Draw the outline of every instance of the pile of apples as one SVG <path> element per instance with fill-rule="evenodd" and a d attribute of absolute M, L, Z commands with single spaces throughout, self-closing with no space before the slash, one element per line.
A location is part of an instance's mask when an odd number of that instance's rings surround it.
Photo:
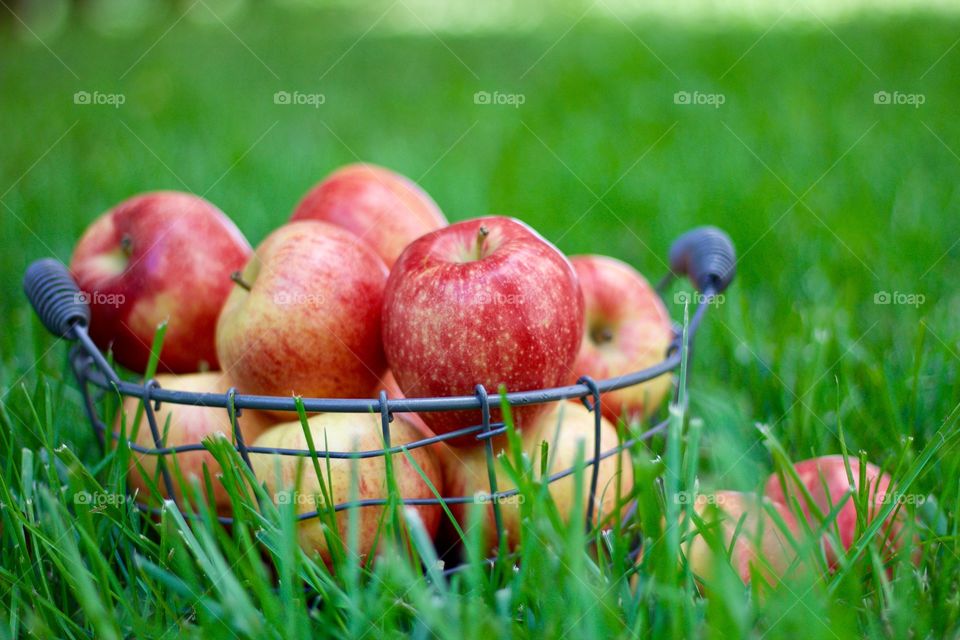
<path fill-rule="evenodd" d="M 235 224 L 212 203 L 188 193 L 162 192 L 142 194 L 118 204 L 90 225 L 75 249 L 70 268 L 92 309 L 91 337 L 121 365 L 144 374 L 158 325 L 167 323 L 155 380 L 165 389 L 221 394 L 234 387 L 242 394 L 336 398 L 374 398 L 384 389 L 391 398 L 472 395 L 481 384 L 494 396 L 500 387 L 520 392 L 572 384 L 585 375 L 605 380 L 659 363 L 673 338 L 672 324 L 660 299 L 640 273 L 620 261 L 601 256 L 567 257 L 529 226 L 513 218 L 492 216 L 450 224 L 434 201 L 411 180 L 381 167 L 360 163 L 340 168 L 310 190 L 286 221 L 253 250 Z M 324 460 L 321 479 L 304 457 L 251 454 L 253 470 L 275 500 L 292 489 L 299 513 L 315 511 L 321 482 L 331 488 L 334 503 L 349 501 L 354 464 L 359 468 L 359 500 L 387 497 L 384 458 Z M 434 498 L 425 476 L 441 495 L 469 495 L 490 490 L 483 442 L 463 435 L 446 444 L 415 448 L 409 452 L 423 476 L 404 454 L 393 456 L 394 472 L 402 498 Z M 517 407 L 512 416 L 538 473 L 542 440 L 550 443 L 547 474 L 571 467 L 579 450 L 594 451 L 594 417 L 578 401 Z M 325 413 L 307 418 L 314 446 L 331 451 L 366 451 L 384 448 L 379 415 Z M 167 447 L 199 443 L 218 434 L 233 437 L 226 410 L 166 403 L 156 415 Z M 672 386 L 669 374 L 602 397 L 601 447 L 615 448 L 619 437 L 612 421 L 642 419 L 654 411 Z M 244 410 L 239 424 L 248 446 L 307 450 L 307 437 L 297 415 Z M 396 413 L 389 429 L 394 447 L 482 423 L 479 411 Z M 198 482 L 221 514 L 229 516 L 234 505 L 218 477 L 223 471 L 209 451 L 190 451 L 167 457 L 185 483 Z M 616 508 L 616 483 L 626 495 L 631 487 L 630 464 L 625 456 L 605 458 L 600 467 L 598 518 Z M 179 482 L 170 497 L 156 479 L 157 456 L 133 456 L 129 484 L 145 498 L 159 485 L 162 497 L 186 500 Z M 330 559 L 322 522 L 310 518 L 299 526 L 302 547 Z M 362 508 L 360 554 L 373 553 L 380 509 Z M 572 475 L 551 485 L 551 493 L 569 518 L 576 487 Z M 117 418 L 116 433 L 133 428 L 139 401 L 128 397 Z M 502 506 L 510 544 L 518 542 L 520 506 Z M 430 533 L 438 531 L 441 507 L 418 506 L 419 516 Z M 143 427 L 128 435 L 140 446 L 155 447 L 150 429 Z M 336 524 L 345 535 L 348 517 L 341 511 Z M 499 489 L 512 488 L 509 477 L 501 476 Z M 501 421 L 499 408 L 492 409 L 492 421 Z"/>
<path fill-rule="evenodd" d="M 91 337 L 121 365 L 144 374 L 158 326 L 167 323 L 156 380 L 164 389 L 223 394 L 233 387 L 243 394 L 337 398 L 413 397 L 474 395 L 476 389 L 522 391 L 572 384 L 585 375 L 601 381 L 659 363 L 673 338 L 672 325 L 660 299 L 640 273 L 620 261 L 601 256 L 567 257 L 530 227 L 514 218 L 492 216 L 450 224 L 433 200 L 409 179 L 383 168 L 361 163 L 338 169 L 309 191 L 286 221 L 253 250 L 238 228 L 214 204 L 193 195 L 175 192 L 146 193 L 118 204 L 90 225 L 75 249 L 70 268 L 92 309 Z M 795 469 L 805 489 L 785 490 L 774 476 L 762 497 L 723 491 L 694 506 L 699 519 L 714 522 L 714 536 L 698 535 L 686 549 L 696 575 L 709 575 L 718 550 L 726 550 L 744 583 L 758 571 L 774 580 L 789 568 L 797 552 L 788 539 L 820 528 L 820 519 L 852 489 L 841 459 L 828 457 L 800 463 Z M 276 501 L 293 496 L 299 514 L 319 510 L 323 484 L 333 503 L 388 497 L 384 457 L 324 460 L 319 469 L 303 457 L 254 452 L 250 459 L 256 476 Z M 419 447 L 392 458 L 398 492 L 408 500 L 447 496 L 473 496 L 490 490 L 484 445 L 473 436 L 459 436 L 446 444 Z M 577 401 L 517 407 L 512 414 L 533 470 L 547 475 L 572 467 L 580 454 L 594 451 L 594 415 Z M 203 449 L 167 457 L 178 478 L 171 497 L 157 477 L 157 455 L 133 456 L 128 483 L 146 500 L 155 489 L 164 497 L 190 502 L 182 487 L 196 481 L 221 515 L 231 515 L 234 505 L 219 477 L 223 471 L 211 453 Z M 345 452 L 379 450 L 384 446 L 379 415 L 328 413 L 309 416 L 306 426 L 316 449 Z M 607 452 L 619 443 L 616 421 L 648 418 L 672 387 L 669 375 L 601 396 L 600 448 Z M 167 447 L 196 444 L 217 436 L 234 437 L 226 410 L 166 403 L 156 414 Z M 308 437 L 297 415 L 244 410 L 239 423 L 245 442 L 252 447 L 307 450 Z M 396 413 L 389 428 L 394 447 L 481 423 L 480 411 Z M 621 497 L 632 491 L 632 467 L 626 452 L 600 461 L 594 521 L 616 516 Z M 573 474 L 550 484 L 549 490 L 562 518 L 574 518 L 574 495 L 589 491 L 589 472 L 579 489 Z M 115 428 L 143 447 L 155 447 L 150 429 L 137 425 L 138 400 L 126 398 Z M 316 517 L 299 522 L 300 546 L 330 562 L 326 523 Z M 381 507 L 360 508 L 359 554 L 375 553 Z M 515 500 L 500 505 L 509 546 L 519 543 L 521 508 Z M 865 471 L 874 508 L 890 494 L 890 479 L 871 464 Z M 837 517 L 840 543 L 851 547 L 858 514 L 850 500 Z M 436 535 L 443 510 L 433 505 L 414 507 L 428 532 Z M 882 527 L 890 549 L 901 546 L 902 513 Z M 515 488 L 510 475 L 497 463 L 498 489 Z M 495 547 L 492 507 L 486 511 L 487 541 Z M 349 516 L 340 511 L 335 526 L 345 538 Z M 825 555 L 833 564 L 842 550 L 829 546 Z M 463 522 L 467 508 L 454 504 L 454 515 Z M 491 420 L 503 418 L 494 407 Z"/>

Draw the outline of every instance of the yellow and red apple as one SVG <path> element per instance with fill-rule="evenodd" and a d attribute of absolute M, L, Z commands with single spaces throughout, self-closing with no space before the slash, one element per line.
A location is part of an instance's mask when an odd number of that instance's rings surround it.
<path fill-rule="evenodd" d="M 766 495 L 775 502 L 790 507 L 796 502 L 814 531 L 821 527 L 820 517 L 826 517 L 843 502 L 833 522 L 829 523 L 830 531 L 839 534 L 839 541 L 844 551 L 849 550 L 856 540 L 858 512 L 857 507 L 857 495 L 861 488 L 861 465 L 858 459 L 848 458 L 852 480 L 848 476 L 843 455 L 828 455 L 797 462 L 794 467 L 803 489 L 787 474 L 785 488 L 778 474 L 772 474 L 766 483 Z M 868 463 L 863 471 L 866 480 L 867 512 L 863 516 L 865 524 L 870 524 L 895 497 L 895 491 L 891 483 L 891 477 L 875 465 Z M 900 506 L 893 509 L 878 532 L 885 558 L 889 559 L 904 548 L 906 542 L 908 516 L 904 507 Z M 841 553 L 825 534 L 822 543 L 829 565 L 834 568 Z M 918 561 L 920 548 L 916 548 L 912 560 Z M 812 500 L 808 500 L 804 489 L 809 493 Z"/>
<path fill-rule="evenodd" d="M 161 370 L 183 373 L 219 368 L 214 339 L 218 315 L 231 289 L 230 274 L 243 266 L 251 256 L 251 248 L 237 227 L 216 207 L 200 197 L 181 192 L 155 192 L 137 196 L 122 202 L 104 214 L 89 227 L 76 246 L 71 262 L 71 271 L 91 308 L 90 334 L 97 345 L 103 349 L 112 348 L 116 362 L 141 374 L 147 365 L 158 324 L 168 321 L 167 329 L 159 363 Z"/>
<path fill-rule="evenodd" d="M 305 221 L 287 224 L 274 232 L 261 244 L 237 280 L 220 316 L 216 337 L 217 350 L 223 368 L 231 373 L 243 393 L 289 397 L 294 394 L 311 397 L 371 397 L 386 369 L 380 335 L 382 299 L 388 271 L 380 258 L 352 233 L 324 222 Z"/>
<path fill-rule="evenodd" d="M 309 457 L 261 453 L 251 453 L 251 463 L 255 473 L 275 502 L 292 501 L 298 514 L 310 513 L 353 500 L 386 499 L 388 495 L 385 459 L 380 456 L 360 459 L 334 458 L 319 460 L 320 477 Z M 327 414 L 313 415 L 308 422 L 314 445 L 318 451 L 357 452 L 384 449 L 380 416 L 376 414 Z M 391 456 L 399 497 L 406 499 L 434 498 L 429 486 L 402 452 Z M 309 450 L 301 422 L 288 422 L 269 430 L 252 444 L 258 447 Z M 384 506 L 359 506 L 358 545 L 356 551 L 361 558 L 376 552 L 378 527 Z M 311 518 L 299 522 L 298 536 L 301 547 L 309 553 L 316 552 L 328 563 L 332 560 L 321 519 Z M 444 492 L 439 465 L 430 446 L 408 450 L 423 473 L 443 496 Z M 429 435 L 397 413 L 390 426 L 391 446 L 411 443 Z M 417 511 L 428 534 L 435 535 L 443 509 L 439 506 L 420 505 L 409 507 Z M 344 541 L 348 540 L 349 514 L 344 510 L 336 513 L 336 534 Z M 326 486 L 334 505 L 325 505 L 321 486 Z"/>
<path fill-rule="evenodd" d="M 548 444 L 547 476 L 574 468 L 577 461 L 578 447 L 583 447 L 583 462 L 593 460 L 595 439 L 595 416 L 578 401 L 555 402 L 521 433 L 524 450 L 529 457 L 537 481 L 547 481 L 540 474 L 542 459 L 542 441 Z M 485 532 L 488 546 L 495 548 L 497 543 L 492 504 L 488 496 L 490 489 L 486 456 L 484 447 L 454 449 L 448 459 L 447 486 L 451 496 L 486 496 L 489 506 L 486 511 Z M 600 461 L 593 519 L 595 524 L 612 516 L 619 517 L 619 505 L 632 490 L 633 472 L 628 452 L 622 451 Z M 575 501 L 577 490 L 575 474 L 571 474 L 549 483 L 549 492 L 561 518 L 566 521 L 577 517 L 584 519 L 594 467 L 584 465 L 582 485 L 579 489 L 584 513 L 575 513 Z M 520 542 L 522 495 L 499 499 L 501 516 L 509 547 L 516 547 Z M 619 443 L 616 427 L 602 418 L 600 441 L 601 453 L 615 449 Z M 516 486 L 499 458 L 494 461 L 498 491 L 514 490 Z M 468 505 L 456 504 L 451 508 L 463 526 L 467 526 Z"/>
<path fill-rule="evenodd" d="M 165 461 L 173 479 L 174 496 L 168 495 L 164 482 L 157 472 L 159 456 L 132 451 L 128 480 L 131 488 L 138 492 L 141 500 L 149 499 L 152 493 L 147 478 L 155 482 L 163 498 L 174 498 L 183 505 L 184 489 L 173 469 L 178 468 L 185 484 L 197 480 L 205 496 L 208 489 L 212 492 L 212 504 L 221 515 L 229 515 L 231 504 L 229 495 L 218 478 L 222 468 L 209 451 L 199 450 L 165 455 Z M 163 403 L 155 415 L 158 428 L 163 439 L 164 448 L 199 444 L 219 433 L 233 441 L 233 428 L 227 409 L 180 404 Z M 235 383 L 226 375 L 219 372 L 180 375 L 164 374 L 155 377 L 162 389 L 198 393 L 225 394 Z M 124 415 L 128 439 L 141 447 L 155 449 L 156 443 L 145 415 L 141 415 L 139 425 L 134 421 L 142 402 L 138 398 L 126 397 L 116 420 L 115 433 L 119 434 Z M 248 445 L 274 423 L 267 414 L 245 409 L 237 419 L 244 441 Z M 205 486 L 205 469 L 212 481 L 212 487 Z"/>
<path fill-rule="evenodd" d="M 688 520 L 687 540 L 683 548 L 691 570 L 698 578 L 709 583 L 715 578 L 717 568 L 727 561 L 745 585 L 749 584 L 754 575 L 758 575 L 771 585 L 777 585 L 785 575 L 796 557 L 796 553 L 789 541 L 798 531 L 792 512 L 781 504 L 751 493 L 722 490 L 712 494 L 698 495 L 694 503 L 694 511 L 702 522 L 698 524 Z M 767 508 L 777 513 L 782 524 L 770 515 Z"/>
<path fill-rule="evenodd" d="M 583 341 L 570 378 L 572 382 L 581 376 L 589 376 L 597 380 L 616 378 L 660 363 L 665 357 L 673 335 L 670 318 L 660 298 L 640 273 L 630 266 L 618 260 L 603 256 L 585 255 L 572 257 L 571 262 L 578 275 L 584 298 L 585 317 Z M 664 374 L 649 381 L 606 393 L 600 397 L 603 414 L 613 422 L 622 417 L 629 421 L 641 419 L 653 413 L 670 390 L 672 378 L 670 374 Z"/>
<path fill-rule="evenodd" d="M 291 220 L 318 220 L 338 225 L 352 232 L 371 245 L 387 266 L 391 267 L 407 245 L 424 234 L 447 225 L 446 219 L 434 201 L 410 179 L 384 168 L 370 164 L 352 164 L 335 171 L 309 191 L 295 209 Z"/>

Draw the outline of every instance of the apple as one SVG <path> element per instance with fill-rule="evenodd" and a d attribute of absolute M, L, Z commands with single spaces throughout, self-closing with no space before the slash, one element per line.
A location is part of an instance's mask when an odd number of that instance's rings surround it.
<path fill-rule="evenodd" d="M 796 553 L 788 540 L 797 534 L 796 522 L 791 511 L 783 505 L 752 493 L 722 490 L 711 494 L 697 495 L 694 504 L 694 512 L 704 522 L 700 527 L 690 519 L 683 549 L 691 570 L 698 578 L 709 582 L 716 578 L 718 562 L 728 562 L 744 584 L 749 584 L 754 573 L 760 576 L 770 585 L 778 584 L 796 557 Z M 785 529 L 767 512 L 768 508 L 776 512 L 783 522 Z"/>
<path fill-rule="evenodd" d="M 219 433 L 233 441 L 233 429 L 227 409 L 168 403 L 163 403 L 155 414 L 158 427 L 166 447 L 199 444 Z M 174 483 L 174 497 L 180 504 L 184 504 L 183 488 L 174 469 L 178 467 L 185 483 L 195 478 L 206 495 L 207 490 L 204 468 L 213 480 L 210 490 L 213 497 L 212 504 L 221 515 L 229 515 L 231 507 L 230 496 L 217 478 L 222 469 L 210 452 L 204 450 L 183 452 L 163 456 Z M 163 389 L 200 393 L 225 394 L 235 383 L 220 371 L 182 375 L 160 374 L 155 379 Z M 146 478 L 155 480 L 163 498 L 169 498 L 162 477 L 157 471 L 159 456 L 132 451 L 128 478 L 131 488 L 138 492 L 140 500 L 149 499 L 152 495 Z M 117 415 L 114 433 L 119 434 L 124 423 L 130 441 L 143 447 L 154 449 L 156 445 L 145 413 L 137 426 L 135 418 L 142 403 L 138 398 L 127 397 Z M 267 414 L 247 409 L 242 411 L 238 417 L 238 423 L 247 446 L 274 423 Z"/>
<path fill-rule="evenodd" d="M 861 466 L 857 458 L 848 458 L 853 481 L 849 480 L 842 455 L 829 455 L 797 462 L 794 467 L 802 485 L 810 495 L 813 503 L 821 516 L 825 517 L 843 501 L 848 492 L 854 492 L 840 509 L 834 523 L 830 525 L 830 532 L 839 534 L 839 541 L 845 551 L 850 549 L 855 541 L 858 516 L 856 502 L 860 487 Z M 792 508 L 794 499 L 814 531 L 821 527 L 821 522 L 802 490 L 789 475 L 785 477 L 789 489 L 785 490 L 778 475 L 774 473 L 769 478 L 766 485 L 766 495 L 773 501 Z M 894 489 L 891 485 L 891 477 L 869 462 L 864 470 L 867 486 L 867 505 L 866 524 L 871 523 L 894 497 Z M 890 558 L 904 547 L 905 528 L 907 524 L 907 514 L 904 507 L 894 510 L 884 523 L 878 533 L 882 538 L 885 557 Z M 826 533 L 821 543 L 825 551 L 827 560 L 831 568 L 837 566 L 838 552 Z M 919 561 L 919 555 L 914 555 L 914 561 Z"/>
<path fill-rule="evenodd" d="M 214 339 L 217 318 L 231 288 L 230 274 L 243 266 L 251 255 L 250 245 L 234 224 L 215 206 L 202 198 L 185 193 L 167 191 L 148 193 L 125 200 L 101 216 L 86 230 L 76 247 L 71 262 L 71 271 L 91 308 L 90 335 L 101 349 L 112 348 L 116 362 L 141 374 L 146 369 L 156 329 L 165 320 L 168 324 L 159 363 L 161 370 L 182 373 L 218 368 Z"/>
<path fill-rule="evenodd" d="M 578 275 L 585 302 L 584 336 L 573 370 L 571 382 L 583 375 L 599 380 L 618 377 L 658 364 L 665 358 L 673 333 L 670 318 L 660 298 L 642 275 L 629 265 L 610 257 L 590 255 L 572 257 L 571 262 Z M 672 381 L 671 374 L 664 374 L 647 382 L 603 394 L 600 402 L 604 416 L 613 421 L 623 417 L 630 421 L 640 420 L 652 414 L 670 390 Z"/>
<path fill-rule="evenodd" d="M 321 483 L 312 460 L 304 456 L 286 456 L 264 453 L 251 453 L 252 469 L 275 502 L 294 501 L 298 515 L 323 510 Z M 318 454 L 320 473 L 335 505 L 356 500 L 383 499 L 388 497 L 385 457 L 357 459 L 327 459 Z M 383 449 L 384 445 L 379 414 L 328 414 L 316 414 L 307 421 L 317 451 L 356 452 Z M 428 485 L 403 453 L 395 453 L 392 459 L 398 491 L 401 499 L 435 498 Z M 288 422 L 267 431 L 254 442 L 253 446 L 309 450 L 301 422 Z M 362 558 L 375 551 L 379 523 L 384 510 L 382 506 L 358 506 L 358 553 Z M 330 563 L 331 555 L 324 533 L 324 525 L 319 517 L 300 521 L 298 532 L 299 542 L 304 551 L 318 553 L 325 562 Z M 438 463 L 430 446 L 409 450 L 409 454 L 442 495 L 444 490 Z M 396 413 L 390 427 L 391 445 L 397 446 L 421 439 L 427 435 L 401 415 Z M 441 516 L 441 506 L 412 506 L 418 513 L 428 533 L 434 536 Z M 336 527 L 342 540 L 348 540 L 350 511 L 342 510 L 335 515 Z"/>
<path fill-rule="evenodd" d="M 491 406 L 498 407 L 497 389 L 503 384 L 511 392 L 560 386 L 567 381 L 583 334 L 583 297 L 573 268 L 563 254 L 524 223 L 507 217 L 487 217 L 458 223 L 429 233 L 410 244 L 395 264 L 385 288 L 383 314 L 383 340 L 387 361 L 403 392 L 410 397 L 473 395 L 477 384 L 483 384 L 491 396 Z M 438 434 L 482 423 L 479 410 L 423 413 L 420 417 Z M 512 411 L 518 427 L 529 424 L 542 409 L 542 405 L 528 405 Z M 473 437 L 462 437 L 453 445 L 476 444 Z M 500 409 L 492 411 L 492 420 L 500 421 Z"/>
<path fill-rule="evenodd" d="M 411 180 L 387 169 L 370 164 L 352 164 L 335 171 L 310 190 L 297 206 L 291 220 L 319 220 L 340 226 L 354 233 L 370 244 L 390 268 L 408 244 L 424 234 L 447 225 L 447 220 L 433 200 Z"/>
<path fill-rule="evenodd" d="M 244 393 L 280 396 L 300 395 L 311 397 L 371 397 L 386 369 L 380 335 L 381 305 L 388 271 L 380 258 L 353 234 L 333 225 L 312 221 L 289 223 L 267 236 L 239 277 L 221 313 L 216 334 L 217 351 L 223 368 L 230 371 Z"/>
<path fill-rule="evenodd" d="M 594 454 L 595 432 L 595 416 L 578 401 L 555 402 L 521 433 L 524 450 L 530 459 L 536 480 L 541 480 L 542 442 L 548 443 L 547 476 L 575 467 L 579 447 L 582 442 L 584 462 L 592 460 Z M 448 463 L 454 467 L 447 474 L 448 489 L 453 496 L 478 496 L 487 502 L 485 529 L 488 546 L 495 549 L 497 544 L 485 448 L 453 449 Z M 623 452 L 600 461 L 593 524 L 601 522 L 617 510 L 618 494 L 622 502 L 632 489 L 633 473 L 629 453 Z M 586 515 L 574 513 L 576 490 L 575 478 L 572 474 L 549 483 L 549 492 L 563 521 Z M 520 543 L 521 495 L 503 498 L 499 501 L 502 520 L 509 547 L 514 548 Z M 602 453 L 619 446 L 618 431 L 610 422 L 602 418 L 600 444 Z M 517 488 L 498 457 L 495 466 L 498 492 Z M 586 510 L 593 466 L 584 466 L 581 493 L 582 504 Z M 451 509 L 463 527 L 468 526 L 469 505 L 454 504 Z"/>

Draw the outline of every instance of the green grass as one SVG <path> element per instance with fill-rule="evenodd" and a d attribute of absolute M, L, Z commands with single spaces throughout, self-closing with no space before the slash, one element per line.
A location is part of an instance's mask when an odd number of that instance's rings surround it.
<path fill-rule="evenodd" d="M 222 26 L 167 20 L 141 35 L 107 40 L 76 26 L 44 46 L 4 36 L 0 49 L 0 141 L 0 327 L 0 501 L 3 505 L 0 577 L 0 634 L 77 637 L 365 635 L 595 637 L 621 636 L 950 637 L 960 632 L 958 517 L 960 477 L 954 410 L 958 397 L 960 221 L 960 92 L 957 18 L 925 15 L 831 23 L 677 26 L 667 22 L 619 23 L 565 15 L 535 31 L 500 35 L 401 35 L 380 24 L 360 39 L 379 13 L 249 14 Z M 229 534 L 206 516 L 191 526 L 172 508 L 154 523 L 124 504 L 93 512 L 73 499 L 80 492 L 122 492 L 125 455 L 99 455 L 66 365 L 67 346 L 47 335 L 23 299 L 19 282 L 29 261 L 51 255 L 67 261 L 76 238 L 96 215 L 134 192 L 168 187 L 204 194 L 233 217 L 254 244 L 285 220 L 301 193 L 333 167 L 359 159 L 388 165 L 420 181 L 453 220 L 499 212 L 523 218 L 568 253 L 603 252 L 627 260 L 655 280 L 664 272 L 669 242 L 693 225 L 712 223 L 729 231 L 740 252 L 737 280 L 701 329 L 688 383 L 691 422 L 634 453 L 641 526 L 649 543 L 635 578 L 627 575 L 622 538 L 598 559 L 584 552 L 583 528 L 536 518 L 528 522 L 519 570 L 482 568 L 477 538 L 467 546 L 470 567 L 450 583 L 430 579 L 418 560 L 433 553 L 413 526 L 407 544 L 369 569 L 349 559 L 333 574 L 296 550 L 290 510 L 250 511 Z M 840 452 L 843 447 L 891 470 L 908 494 L 933 498 L 921 507 L 922 563 L 917 570 L 901 563 L 888 575 L 865 540 L 838 573 L 824 581 L 798 571 L 780 588 L 760 596 L 726 579 L 702 596 L 679 559 L 682 539 L 661 523 L 672 494 L 692 487 L 755 490 L 778 461 Z M 77 106 L 71 97 L 78 90 L 125 94 L 123 107 Z M 275 91 L 324 93 L 322 107 L 274 105 Z M 874 105 L 875 91 L 924 94 L 922 107 Z M 724 94 L 722 107 L 676 105 L 677 90 Z M 476 91 L 524 94 L 521 107 L 474 105 Z M 920 305 L 875 304 L 877 292 L 923 295 Z M 532 510 L 539 511 L 536 487 L 528 487 Z M 399 511 L 387 526 L 403 528 Z"/>

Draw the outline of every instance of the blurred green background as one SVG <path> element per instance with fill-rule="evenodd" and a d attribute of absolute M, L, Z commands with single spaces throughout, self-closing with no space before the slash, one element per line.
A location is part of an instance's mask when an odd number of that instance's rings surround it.
<path fill-rule="evenodd" d="M 0 309 L 3 394 L 42 375 L 65 379 L 65 348 L 46 335 L 24 301 L 19 282 L 29 261 L 49 255 L 68 261 L 74 242 L 95 216 L 135 192 L 178 188 L 206 196 L 234 218 L 254 245 L 285 220 L 302 193 L 336 166 L 360 160 L 386 165 L 422 183 L 453 221 L 494 212 L 527 220 L 567 253 L 605 253 L 630 261 L 654 281 L 663 274 L 670 241 L 694 225 L 713 224 L 728 230 L 741 253 L 737 280 L 702 328 L 690 385 L 694 415 L 705 419 L 703 474 L 715 487 L 752 488 L 769 467 L 754 424 L 768 423 L 796 457 L 838 451 L 836 435 L 842 426 L 850 447 L 879 463 L 891 460 L 910 436 L 914 451 L 925 444 L 957 400 L 960 301 L 955 278 L 960 258 L 958 105 L 960 101 L 960 15 L 948 6 L 902 10 L 842 4 L 717 5 L 706 2 L 634 10 L 622 3 L 413 2 L 338 3 L 138 2 L 24 3 L 6 6 L 0 50 Z M 63 388 L 62 437 L 83 448 L 91 442 L 69 380 Z M 929 489 L 957 476 L 956 462 L 946 459 L 921 481 Z M 278 104 L 277 91 L 307 104 Z M 670 294 L 666 297 L 675 318 L 683 313 Z"/>

